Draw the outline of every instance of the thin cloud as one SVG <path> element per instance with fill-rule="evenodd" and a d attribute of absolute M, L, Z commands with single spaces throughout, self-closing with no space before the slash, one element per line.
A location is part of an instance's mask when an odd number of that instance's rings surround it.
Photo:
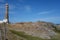
<path fill-rule="evenodd" d="M 25 10 L 29 12 L 31 11 L 31 6 L 25 6 Z"/>
<path fill-rule="evenodd" d="M 5 0 L 0 0 L 0 2 L 4 3 Z"/>
<path fill-rule="evenodd" d="M 49 17 L 47 18 L 42 18 L 39 20 L 48 21 L 55 21 L 60 20 L 60 17 Z"/>
<path fill-rule="evenodd" d="M 45 11 L 47 12 L 41 12 L 38 14 L 46 14 L 50 12 Z"/>
<path fill-rule="evenodd" d="M 38 15 L 48 14 L 52 12 L 53 11 L 42 11 L 44 12 L 39 12 Z"/>
<path fill-rule="evenodd" d="M 10 4 L 9 7 L 10 10 L 12 10 L 16 8 L 16 6 L 12 4 Z"/>
<path fill-rule="evenodd" d="M 19 6 L 17 7 L 18 9 L 23 11 L 26 12 L 31 12 L 31 6 L 27 5 L 23 6 Z"/>

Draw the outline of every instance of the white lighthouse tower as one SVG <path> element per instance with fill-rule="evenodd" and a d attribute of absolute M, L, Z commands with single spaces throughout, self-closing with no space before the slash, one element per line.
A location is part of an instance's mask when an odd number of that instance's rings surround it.
<path fill-rule="evenodd" d="M 8 11 L 9 13 L 9 7 L 7 2 L 6 4 L 6 9 L 5 20 L 3 20 L 7 22 L 5 23 L 9 23 L 9 16 Z"/>
<path fill-rule="evenodd" d="M 6 18 L 1 21 L 0 20 L 0 24 L 2 24 L 2 26 L 0 26 L 0 40 L 9 40 L 7 38 L 7 26 L 9 22 L 9 14 L 8 16 L 9 8 L 8 4 L 7 2 L 5 6 L 6 8 L 5 17 Z M 3 35 L 3 39 L 2 38 Z M 3 31 L 3 34 L 2 33 Z"/>

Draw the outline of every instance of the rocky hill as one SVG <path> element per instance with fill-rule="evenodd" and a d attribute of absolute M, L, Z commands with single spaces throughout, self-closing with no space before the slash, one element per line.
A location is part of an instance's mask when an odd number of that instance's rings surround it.
<path fill-rule="evenodd" d="M 8 34 L 8 38 L 11 40 L 44 40 L 42 39 L 46 40 L 44 39 L 48 40 L 47 39 L 55 40 L 59 40 L 60 38 L 59 39 L 60 35 L 60 25 L 57 25 L 53 23 L 47 22 L 24 22 L 20 23 L 10 24 L 8 26 L 9 31 Z M 12 36 L 12 37 L 11 38 L 11 36 Z"/>
<path fill-rule="evenodd" d="M 45 39 L 51 39 L 53 37 L 57 35 L 56 30 L 59 29 L 60 26 L 52 23 L 46 22 L 25 22 L 21 23 L 11 24 L 10 28 L 11 30 L 22 31 L 26 33 L 27 35 L 31 35 L 37 37 Z"/>

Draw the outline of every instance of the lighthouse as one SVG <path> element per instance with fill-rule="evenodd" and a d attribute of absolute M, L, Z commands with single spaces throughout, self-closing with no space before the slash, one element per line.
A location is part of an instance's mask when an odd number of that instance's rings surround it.
<path fill-rule="evenodd" d="M 6 4 L 5 7 L 6 5 L 5 17 L 4 22 L 5 20 L 8 25 L 9 22 L 9 13 L 8 15 L 9 11 L 9 6 L 7 2 Z"/>
<path fill-rule="evenodd" d="M 5 12 L 5 16 L 3 20 L 1 21 L 0 22 L 1 26 L 0 24 L 0 40 L 4 40 L 2 39 L 7 40 L 8 40 L 7 33 L 8 35 L 8 31 L 7 28 L 8 30 L 7 25 L 9 22 L 9 13 L 8 15 L 9 11 L 9 7 L 7 2 L 5 6 L 6 11 Z M 3 34 L 2 35 L 2 33 L 3 33 Z"/>

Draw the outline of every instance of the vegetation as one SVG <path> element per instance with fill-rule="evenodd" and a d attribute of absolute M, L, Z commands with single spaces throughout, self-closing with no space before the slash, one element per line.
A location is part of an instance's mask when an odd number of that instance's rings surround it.
<path fill-rule="evenodd" d="M 34 37 L 30 35 L 25 35 L 25 33 L 24 32 L 20 32 L 12 30 L 10 30 L 12 33 L 24 38 L 28 40 L 44 40 L 38 37 Z"/>
<path fill-rule="evenodd" d="M 59 36 L 60 38 L 60 32 L 57 36 L 50 38 L 52 39 L 43 39 L 38 37 L 34 37 L 30 35 L 26 35 L 25 32 L 20 32 L 22 31 L 17 32 L 19 31 L 10 30 L 12 33 L 24 38 L 27 40 L 60 40 Z"/>
<path fill-rule="evenodd" d="M 10 30 L 11 33 L 18 36 L 19 38 L 22 37 L 23 39 L 19 39 L 19 40 L 23 40 L 26 39 L 26 40 L 60 40 L 60 30 L 57 29 L 57 26 L 56 26 L 55 25 L 51 23 L 51 24 L 50 23 L 41 23 L 41 24 L 46 24 L 46 25 L 42 25 L 44 27 L 48 28 L 49 27 L 51 30 L 52 30 L 58 34 L 53 37 L 51 37 L 51 39 L 42 39 L 42 38 L 36 37 L 31 35 L 28 35 L 25 32 L 22 32 L 22 31 L 16 31 L 16 30 L 13 30 L 12 29 Z M 23 26 L 18 25 L 18 26 L 15 24 L 15 25 L 13 25 L 13 26 L 9 25 L 10 27 L 9 28 L 13 28 L 14 29 L 16 28 L 19 29 L 19 30 L 22 29 L 23 30 L 22 28 L 23 28 Z M 29 23 L 28 25 L 24 25 L 24 28 L 28 28 L 28 27 L 25 27 L 29 25 L 29 26 L 31 26 L 31 27 L 35 25 L 30 25 Z M 40 24 L 36 24 L 36 25 L 40 25 Z M 41 26 L 37 27 L 40 28 Z M 54 28 L 54 29 L 51 29 L 51 28 Z M 37 26 L 35 26 L 36 28 Z M 45 31 L 44 29 L 43 31 Z M 12 27 L 15 26 L 15 27 Z M 50 28 L 50 27 L 52 27 Z M 31 23 L 32 24 L 32 23 Z M 32 28 L 31 28 L 32 29 Z M 24 29 L 25 30 L 25 29 Z M 35 30 L 35 29 L 34 29 Z M 49 29 L 48 29 L 49 30 Z"/>

